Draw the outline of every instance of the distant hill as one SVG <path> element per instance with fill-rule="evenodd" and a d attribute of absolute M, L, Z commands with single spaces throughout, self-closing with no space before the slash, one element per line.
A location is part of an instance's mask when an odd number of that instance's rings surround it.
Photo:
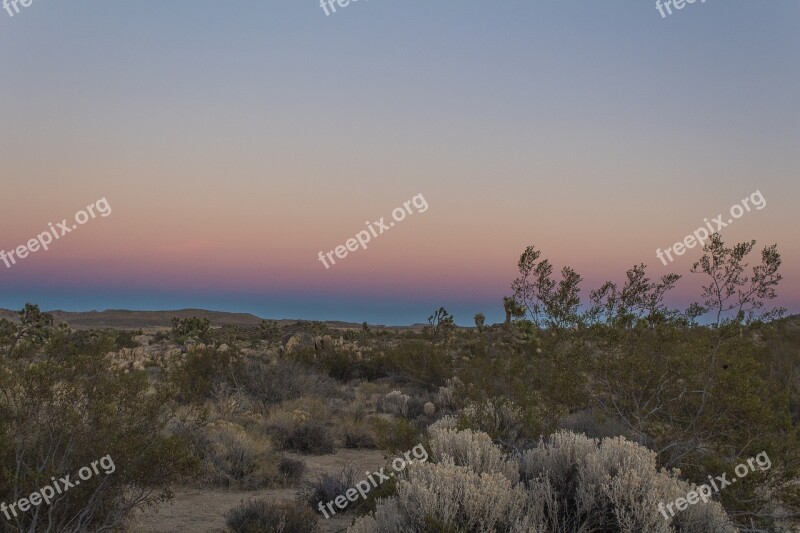
<path fill-rule="evenodd" d="M 208 318 L 213 326 L 231 325 L 242 326 L 258 326 L 263 319 L 250 313 L 236 313 L 195 309 L 185 309 L 169 311 L 145 311 L 113 310 L 78 312 L 69 312 L 58 310 L 46 312 L 52 315 L 56 324 L 64 322 L 74 329 L 100 329 L 104 328 L 127 329 L 141 329 L 152 328 L 156 329 L 171 328 L 172 317 L 185 318 L 197 317 L 202 318 Z M 363 326 L 359 323 L 354 323 L 338 321 L 326 321 L 325 323 L 329 328 L 342 329 L 359 329 Z M 0 319 L 6 319 L 14 322 L 18 321 L 18 312 L 0 308 Z M 368 325 L 373 329 L 419 329 L 423 325 L 401 326 Z M 275 320 L 280 325 L 294 324 L 299 320 L 287 319 Z"/>
<path fill-rule="evenodd" d="M 46 311 L 52 315 L 56 323 L 65 322 L 75 329 L 113 328 L 124 329 L 155 328 L 170 328 L 172 317 L 185 318 L 196 317 L 209 319 L 214 326 L 229 325 L 259 325 L 262 319 L 254 315 L 246 313 L 234 313 L 210 311 L 198 309 L 183 309 L 171 311 L 144 311 L 114 310 L 79 312 L 69 312 L 58 310 Z M 5 318 L 13 321 L 17 321 L 17 313 L 9 310 L 0 310 L 0 318 Z"/>

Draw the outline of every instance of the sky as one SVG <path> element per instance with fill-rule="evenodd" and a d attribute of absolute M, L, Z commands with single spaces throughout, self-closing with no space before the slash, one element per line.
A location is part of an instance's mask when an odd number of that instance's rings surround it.
<path fill-rule="evenodd" d="M 800 240 L 797 236 L 800 157 L 800 4 L 796 0 L 695 2 L 663 18 L 652 1 L 507 0 L 495 3 L 460 0 L 356 0 L 328 15 L 315 0 L 210 2 L 206 0 L 137 1 L 35 0 L 12 16 L 0 10 L 0 250 L 11 251 L 64 220 L 104 198 L 111 214 L 93 218 L 8 267 L 0 261 L 0 307 L 16 309 L 31 301 L 48 310 L 171 309 L 191 307 L 253 313 L 263 317 L 401 324 L 420 322 L 442 305 L 463 325 L 482 311 L 489 322 L 503 320 L 502 297 L 510 294 L 519 255 L 531 244 L 559 268 L 567 264 L 583 275 L 583 296 L 606 280 L 621 281 L 628 267 L 643 262 L 653 278 L 672 272 L 685 275 L 669 300 L 681 308 L 698 299 L 699 276 L 688 271 L 703 252 L 695 246 L 666 266 L 655 256 L 721 213 L 758 191 L 766 202 L 720 231 L 726 243 L 755 239 L 759 248 L 776 242 L 784 258 L 778 304 L 800 313 Z M 419 194 L 426 204 L 352 252 L 346 242 Z M 336 264 L 325 267 L 318 253 L 332 252 Z"/>

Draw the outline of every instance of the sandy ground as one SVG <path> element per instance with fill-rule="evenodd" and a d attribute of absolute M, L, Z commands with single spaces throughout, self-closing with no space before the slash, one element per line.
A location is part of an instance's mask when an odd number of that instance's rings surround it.
<path fill-rule="evenodd" d="M 226 532 L 224 515 L 228 510 L 250 499 L 265 499 L 269 501 L 293 500 L 298 492 L 294 489 L 277 489 L 250 491 L 230 491 L 200 488 L 178 487 L 175 491 L 175 498 L 171 503 L 160 506 L 157 510 L 146 512 L 137 518 L 126 531 L 133 533 L 216 532 Z M 335 454 L 319 456 L 304 456 L 288 454 L 306 461 L 307 471 L 303 480 L 315 479 L 321 472 L 338 473 L 346 466 L 353 465 L 358 472 L 374 471 L 387 464 L 388 460 L 384 452 L 373 450 L 357 450 L 339 449 Z M 321 517 L 319 523 L 321 533 L 331 533 L 345 531 L 352 521 L 352 516 L 345 515 L 325 519 Z"/>

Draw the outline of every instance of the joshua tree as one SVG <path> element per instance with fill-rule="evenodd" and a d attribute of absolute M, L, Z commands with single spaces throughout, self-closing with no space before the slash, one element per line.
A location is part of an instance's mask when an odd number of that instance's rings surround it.
<path fill-rule="evenodd" d="M 444 307 L 441 307 L 428 317 L 429 327 L 433 337 L 438 337 L 441 333 L 447 339 L 455 328 L 454 320 L 452 315 L 448 313 Z"/>
<path fill-rule="evenodd" d="M 478 332 L 482 332 L 483 330 L 484 325 L 485 321 L 485 315 L 482 313 L 475 313 L 474 318 L 475 324 L 478 331 Z"/>
<path fill-rule="evenodd" d="M 511 318 L 521 318 L 525 316 L 525 309 L 513 298 L 507 296 L 503 298 L 503 304 L 506 315 L 504 325 L 505 329 L 509 327 L 511 322 Z"/>
<path fill-rule="evenodd" d="M 46 341 L 50 334 L 53 323 L 53 319 L 51 315 L 41 312 L 38 306 L 30 303 L 25 305 L 24 309 L 18 312 L 20 324 L 15 324 L 5 320 L 0 323 L 0 344 L 9 344 L 8 353 L 11 354 L 22 343 L 27 342 L 33 345 L 39 345 Z"/>

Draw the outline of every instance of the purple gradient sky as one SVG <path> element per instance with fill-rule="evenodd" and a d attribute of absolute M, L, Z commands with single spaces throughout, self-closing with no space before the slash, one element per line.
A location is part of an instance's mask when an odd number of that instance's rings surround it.
<path fill-rule="evenodd" d="M 533 243 L 559 267 L 567 263 L 584 275 L 583 295 L 607 279 L 620 280 L 633 263 L 646 262 L 653 277 L 672 271 L 685 275 L 700 253 L 697 247 L 665 268 L 654 255 L 758 189 L 768 207 L 745 215 L 722 233 L 727 242 L 756 239 L 760 246 L 777 242 L 785 260 L 780 304 L 800 312 L 800 247 L 796 233 L 800 144 L 800 5 L 796 1 L 695 3 L 663 20 L 650 2 L 423 2 L 357 2 L 327 17 L 316 2 L 220 2 L 177 0 L 168 3 L 37 0 L 12 18 L 0 10 L 0 191 L 0 249 L 10 250 L 103 196 L 113 214 L 93 221 L 8 269 L 0 262 L 0 307 L 19 308 L 27 301 L 67 310 L 204 308 L 250 312 L 273 318 L 337 319 L 397 324 L 420 322 L 441 304 L 467 325 L 476 311 L 499 321 L 520 252 Z M 316 253 L 330 250 L 420 192 L 430 205 L 326 271 Z M 682 307 L 695 299 L 698 282 L 687 275 L 672 297 Z"/>

